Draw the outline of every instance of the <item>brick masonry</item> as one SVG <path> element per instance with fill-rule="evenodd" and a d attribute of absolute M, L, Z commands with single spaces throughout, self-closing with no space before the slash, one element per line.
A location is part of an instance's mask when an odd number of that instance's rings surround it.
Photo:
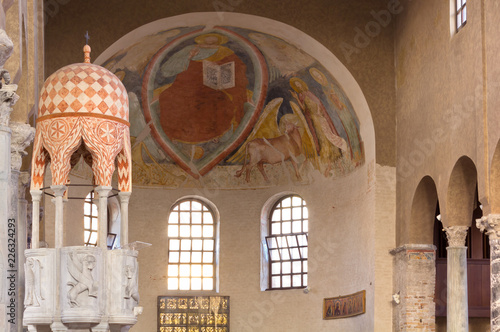
<path fill-rule="evenodd" d="M 395 271 L 394 286 L 393 304 L 394 308 L 393 313 L 393 331 L 436 331 L 435 324 L 435 305 L 434 301 L 435 283 L 435 247 L 432 245 L 404 245 L 393 250 Z M 397 302 L 399 295 L 399 305 Z"/>

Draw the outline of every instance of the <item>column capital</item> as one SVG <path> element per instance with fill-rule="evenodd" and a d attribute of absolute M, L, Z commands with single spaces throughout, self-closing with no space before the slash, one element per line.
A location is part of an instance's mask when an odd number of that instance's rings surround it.
<path fill-rule="evenodd" d="M 489 214 L 488 216 L 484 216 L 480 219 L 476 219 L 476 225 L 479 230 L 484 233 L 485 232 L 488 236 L 490 240 L 495 239 L 500 239 L 500 214 Z"/>
<path fill-rule="evenodd" d="M 98 193 L 99 197 L 108 197 L 109 193 L 113 188 L 110 186 L 98 186 L 93 190 Z"/>
<path fill-rule="evenodd" d="M 467 233 L 469 226 L 450 226 L 443 229 L 446 233 L 447 238 L 449 247 L 461 247 L 465 246 L 465 238 L 466 240 Z"/>
<path fill-rule="evenodd" d="M 15 122 L 13 122 L 9 125 L 12 131 L 11 144 L 11 169 L 16 170 L 20 170 L 22 163 L 22 157 L 27 154 L 24 150 L 30 145 L 34 138 L 35 134 L 35 129 L 28 124 Z"/>
<path fill-rule="evenodd" d="M 131 192 L 119 192 L 118 194 L 121 203 L 128 203 L 130 199 L 131 196 Z"/>
<path fill-rule="evenodd" d="M 31 190 L 30 189 L 30 193 L 31 195 L 32 201 L 40 201 L 43 193 L 41 190 L 37 189 Z"/>
<path fill-rule="evenodd" d="M 54 192 L 55 197 L 60 196 L 62 197 L 67 189 L 67 186 L 63 185 L 51 185 L 50 187 Z"/>

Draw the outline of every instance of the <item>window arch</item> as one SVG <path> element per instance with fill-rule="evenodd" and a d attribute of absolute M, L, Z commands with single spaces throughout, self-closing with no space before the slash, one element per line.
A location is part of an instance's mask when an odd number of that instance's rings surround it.
<path fill-rule="evenodd" d="M 95 198 L 94 193 L 93 189 L 86 197 L 84 201 L 84 246 L 97 246 L 98 236 L 98 212 L 97 205 L 93 203 Z"/>
<path fill-rule="evenodd" d="M 217 221 L 213 209 L 207 204 L 201 200 L 193 198 L 188 198 L 177 202 L 171 209 L 168 219 L 168 224 L 167 228 L 168 236 L 168 275 L 167 286 L 168 290 L 204 290 L 211 291 L 215 290 L 216 278 Z"/>
<path fill-rule="evenodd" d="M 266 236 L 266 243 L 268 251 L 269 273 L 269 289 L 305 288 L 308 284 L 308 264 L 307 260 L 308 256 L 308 209 L 305 200 L 301 197 L 297 195 L 289 195 L 282 198 L 276 202 L 269 213 L 268 226 L 268 236 Z"/>

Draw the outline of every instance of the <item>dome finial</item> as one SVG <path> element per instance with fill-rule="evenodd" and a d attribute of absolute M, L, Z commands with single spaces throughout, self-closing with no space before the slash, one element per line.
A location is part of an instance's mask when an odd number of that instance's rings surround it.
<path fill-rule="evenodd" d="M 88 42 L 90 38 L 88 32 L 87 30 L 84 36 L 86 40 L 86 44 L 83 49 L 84 53 L 84 63 L 90 63 L 90 55 L 91 49 L 89 45 L 88 46 Z"/>

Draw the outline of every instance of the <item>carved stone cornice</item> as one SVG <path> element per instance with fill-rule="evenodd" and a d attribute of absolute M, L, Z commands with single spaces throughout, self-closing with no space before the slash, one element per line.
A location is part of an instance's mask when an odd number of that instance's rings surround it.
<path fill-rule="evenodd" d="M 8 85 L 3 85 L 0 89 L 0 126 L 9 126 L 10 120 L 10 113 L 11 115 L 13 105 L 19 100 L 19 96 L 16 94 L 17 86 L 18 85 L 12 84 Z M 1 76 L 0 78 L 0 84 L 1 82 Z"/>
<path fill-rule="evenodd" d="M 490 214 L 487 216 L 485 216 L 479 219 L 476 219 L 476 225 L 479 229 L 481 232 L 485 232 L 488 236 L 490 240 L 493 239 L 500 239 L 500 215 L 498 214 Z"/>
<path fill-rule="evenodd" d="M 462 247 L 465 245 L 465 241 L 467 234 L 468 228 L 470 227 L 466 226 L 450 226 L 443 229 L 446 233 L 447 238 L 449 247 Z"/>
<path fill-rule="evenodd" d="M 9 125 L 12 131 L 11 144 L 11 169 L 15 170 L 19 170 L 22 164 L 22 157 L 27 154 L 24 150 L 30 145 L 34 138 L 35 133 L 35 129 L 28 124 L 14 122 Z"/>

